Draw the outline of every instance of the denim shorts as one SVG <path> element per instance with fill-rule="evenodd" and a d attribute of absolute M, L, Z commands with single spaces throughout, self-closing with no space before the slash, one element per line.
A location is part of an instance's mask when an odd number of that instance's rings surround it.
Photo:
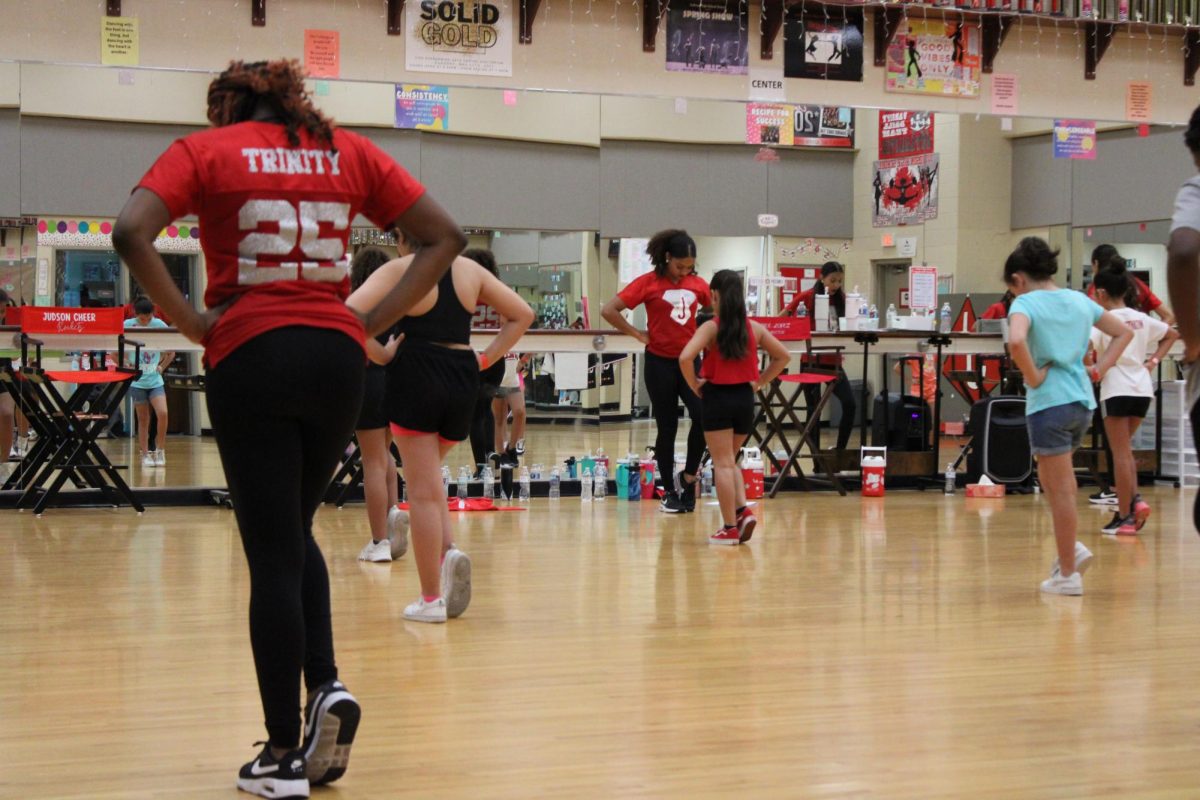
<path fill-rule="evenodd" d="M 1027 416 L 1027 424 L 1030 435 L 1033 454 L 1039 456 L 1053 456 L 1071 453 L 1079 447 L 1080 443 L 1092 420 L 1093 412 L 1082 403 L 1077 402 L 1050 407 Z"/>
<path fill-rule="evenodd" d="M 155 397 L 165 395 L 165 387 L 161 385 L 156 387 L 148 389 L 143 389 L 135 386 L 130 388 L 129 395 L 134 404 L 142 404 L 147 403 Z"/>

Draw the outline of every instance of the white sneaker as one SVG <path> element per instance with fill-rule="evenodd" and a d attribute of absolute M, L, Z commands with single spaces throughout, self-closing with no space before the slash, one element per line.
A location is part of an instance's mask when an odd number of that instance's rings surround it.
<path fill-rule="evenodd" d="M 1090 566 L 1093 558 L 1092 552 L 1085 546 L 1081 542 L 1077 541 L 1075 545 L 1075 560 L 1076 572 L 1081 575 L 1085 573 Z M 1056 557 L 1052 564 L 1051 573 L 1052 578 L 1060 574 L 1060 560 Z"/>
<path fill-rule="evenodd" d="M 525 441 L 523 438 L 516 441 L 515 449 L 518 455 L 525 455 Z"/>
<path fill-rule="evenodd" d="M 423 598 L 419 598 L 405 608 L 404 617 L 410 620 L 431 623 L 445 623 L 447 619 L 446 605 L 444 599 L 440 597 L 431 602 L 426 602 Z"/>
<path fill-rule="evenodd" d="M 160 448 L 153 452 L 154 461 L 156 466 L 161 467 L 165 466 L 165 450 Z"/>
<path fill-rule="evenodd" d="M 388 511 L 387 522 L 387 537 L 390 544 L 391 560 L 399 559 L 407 552 L 408 546 L 409 512 L 394 506 Z"/>
<path fill-rule="evenodd" d="M 392 556 L 390 543 L 386 540 L 382 540 L 378 542 L 369 541 L 360 552 L 357 560 L 379 563 L 392 562 Z"/>
<path fill-rule="evenodd" d="M 143 455 L 142 460 L 142 466 L 145 468 L 152 468 L 156 466 L 156 463 L 154 457 L 151 453 L 148 452 Z"/>
<path fill-rule="evenodd" d="M 1075 596 L 1083 595 L 1082 577 L 1078 571 L 1069 576 L 1063 576 L 1057 572 L 1040 584 L 1041 591 L 1046 593 Z"/>
<path fill-rule="evenodd" d="M 471 597 L 471 563 L 469 557 L 463 552 L 453 546 L 445 555 L 441 569 L 441 583 L 442 595 L 445 600 L 447 617 L 458 618 L 468 607 Z"/>

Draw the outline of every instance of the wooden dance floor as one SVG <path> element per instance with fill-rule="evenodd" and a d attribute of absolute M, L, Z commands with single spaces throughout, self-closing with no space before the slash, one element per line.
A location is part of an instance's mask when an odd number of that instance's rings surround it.
<path fill-rule="evenodd" d="M 659 514 L 652 503 L 534 500 L 525 513 L 460 514 L 457 539 L 474 563 L 474 599 L 465 616 L 441 627 L 405 622 L 401 611 L 418 593 L 411 553 L 390 566 L 356 562 L 367 528 L 362 506 L 320 510 L 316 531 L 330 565 L 341 675 L 364 708 L 348 775 L 314 798 L 613 798 L 636 797 L 969 798 L 1195 797 L 1200 790 L 1200 545 L 1191 523 L 1192 490 L 1144 489 L 1156 511 L 1142 537 L 1115 539 L 1097 533 L 1107 516 L 1079 499 L 1082 539 L 1097 555 L 1082 598 L 1043 596 L 1036 590 L 1054 555 L 1047 502 L 1034 496 L 976 503 L 938 493 L 891 492 L 882 500 L 794 494 L 761 505 L 759 529 L 746 547 L 716 549 L 705 542 L 719 518 L 711 504 L 680 518 Z M 3 511 L 0 568 L 0 798 L 235 798 L 235 773 L 264 736 L 247 634 L 248 579 L 232 512 L 215 508 L 51 511 L 43 518 Z"/>

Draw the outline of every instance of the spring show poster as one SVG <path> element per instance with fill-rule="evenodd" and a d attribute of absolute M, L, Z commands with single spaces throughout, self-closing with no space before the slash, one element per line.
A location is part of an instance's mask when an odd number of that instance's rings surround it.
<path fill-rule="evenodd" d="M 854 110 L 847 107 L 784 104 L 780 103 L 747 103 L 746 108 L 746 143 L 790 147 L 854 148 Z"/>
<path fill-rule="evenodd" d="M 885 87 L 887 91 L 962 97 L 978 97 L 980 93 L 981 47 L 980 29 L 977 24 L 946 20 L 908 20 L 902 22 L 887 50 Z"/>
<path fill-rule="evenodd" d="M 748 7 L 746 0 L 690 0 L 676 5 L 672 4 L 667 13 L 667 42 L 666 67 L 668 71 L 688 71 L 746 75 L 749 69 L 749 30 Z"/>
<path fill-rule="evenodd" d="M 842 6 L 825 7 L 832 9 L 834 16 L 811 13 L 812 6 L 799 4 L 789 8 L 785 17 L 784 38 L 784 77 L 849 81 L 861 81 L 863 76 L 863 13 L 861 9 Z"/>
<path fill-rule="evenodd" d="M 940 177 L 939 172 L 939 158 L 936 153 L 897 159 L 889 159 L 874 162 L 873 194 L 874 201 L 873 226 L 878 227 L 912 224 L 937 218 Z"/>
<path fill-rule="evenodd" d="M 408 71 L 475 75 L 512 76 L 513 17 L 511 0 L 408 0 L 405 10 L 405 67 Z"/>

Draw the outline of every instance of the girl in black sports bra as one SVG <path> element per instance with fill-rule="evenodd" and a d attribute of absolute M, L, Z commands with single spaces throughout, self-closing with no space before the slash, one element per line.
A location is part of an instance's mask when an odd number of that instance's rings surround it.
<path fill-rule="evenodd" d="M 425 622 L 443 622 L 464 612 L 470 600 L 470 562 L 465 553 L 454 547 L 448 508 L 439 468 L 454 445 L 468 437 L 478 389 L 480 370 L 502 359 L 533 321 L 533 311 L 515 292 L 474 261 L 458 256 L 435 289 L 418 302 L 396 327 L 404 336 L 396 357 L 389 366 L 385 407 L 403 461 L 408 490 L 412 546 L 420 579 L 422 596 L 404 610 L 406 619 Z M 381 266 L 347 301 L 352 308 L 368 308 L 400 281 L 413 258 L 410 254 Z M 479 302 L 490 305 L 507 320 L 478 358 L 470 346 L 470 321 Z M 401 231 L 402 247 L 413 248 L 415 243 Z"/>

